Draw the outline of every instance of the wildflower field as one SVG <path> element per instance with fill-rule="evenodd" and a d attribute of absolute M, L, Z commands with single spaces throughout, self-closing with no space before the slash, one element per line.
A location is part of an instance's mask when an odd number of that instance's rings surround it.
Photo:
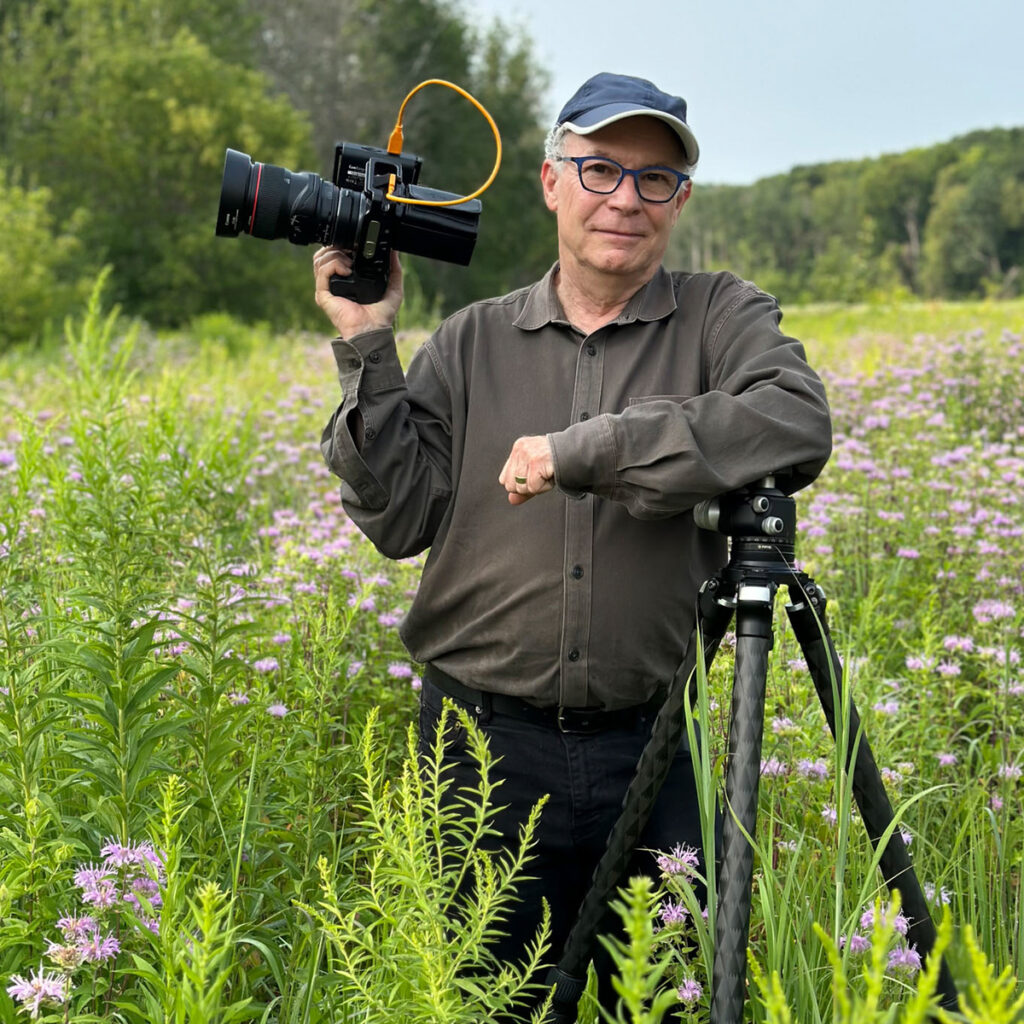
<path fill-rule="evenodd" d="M 528 861 L 528 848 L 498 857 L 485 849 L 488 808 L 501 803 L 480 742 L 481 782 L 458 816 L 438 799 L 445 780 L 417 767 L 409 745 L 419 679 L 396 634 L 418 579 L 419 561 L 385 562 L 348 521 L 317 447 L 322 426 L 339 397 L 327 338 L 279 337 L 212 316 L 184 336 L 154 338 L 103 309 L 99 291 L 58 348 L 0 356 L 0 1024 L 21 1020 L 159 1022 L 479 1022 L 514 1011 L 530 966 L 493 963 L 485 944 Z M 937 923 L 968 1021 L 1024 1020 L 1024 822 L 1024 383 L 1024 303 L 850 311 L 796 310 L 784 320 L 825 376 L 835 417 L 836 450 L 820 481 L 799 496 L 798 560 L 826 590 L 833 639 Z M 786 1022 L 926 1020 L 936 978 L 904 939 L 905 921 L 883 887 L 796 642 L 780 613 L 770 670 L 751 926 L 748 1020 Z M 626 930 L 611 939 L 622 974 L 623 1020 L 708 1019 L 712 929 L 688 886 L 687 851 L 664 851 L 662 888 L 633 884 L 619 898 Z M 710 792 L 721 787 L 731 672 L 728 637 L 701 698 L 710 743 L 701 778 Z M 466 871 L 477 879 L 461 907 L 455 896 Z M 536 961 L 558 959 L 539 935 Z"/>

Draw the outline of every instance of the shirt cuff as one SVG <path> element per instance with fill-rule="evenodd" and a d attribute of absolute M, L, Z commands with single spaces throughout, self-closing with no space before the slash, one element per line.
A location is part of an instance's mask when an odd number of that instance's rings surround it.
<path fill-rule="evenodd" d="M 564 430 L 547 435 L 552 453 L 555 483 L 558 488 L 572 497 L 588 492 L 608 494 L 614 487 L 616 476 L 615 441 L 613 428 L 609 417 L 601 415 L 573 425 Z"/>
<path fill-rule="evenodd" d="M 332 339 L 332 349 L 338 371 L 339 381 L 345 392 L 357 390 L 362 394 L 381 392 L 404 386 L 405 378 L 398 355 L 393 331 L 388 327 L 359 334 L 347 339 L 339 338 Z"/>

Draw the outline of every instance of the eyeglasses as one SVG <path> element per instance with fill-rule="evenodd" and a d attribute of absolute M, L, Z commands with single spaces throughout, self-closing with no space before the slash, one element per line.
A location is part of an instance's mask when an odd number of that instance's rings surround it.
<path fill-rule="evenodd" d="M 689 176 L 669 167 L 656 165 L 637 169 L 630 169 L 609 158 L 592 156 L 557 158 L 563 162 L 571 162 L 576 165 L 581 185 L 585 190 L 599 194 L 612 194 L 627 175 L 633 177 L 638 194 L 642 200 L 653 203 L 666 203 L 674 197 L 683 183 L 689 180 Z"/>

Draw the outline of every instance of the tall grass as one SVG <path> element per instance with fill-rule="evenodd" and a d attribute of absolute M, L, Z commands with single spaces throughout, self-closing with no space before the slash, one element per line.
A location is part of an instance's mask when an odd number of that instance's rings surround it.
<path fill-rule="evenodd" d="M 406 741 L 420 683 L 395 628 L 415 589 L 419 562 L 384 563 L 345 516 L 317 446 L 321 425 L 338 396 L 328 345 L 207 317 L 189 337 L 155 338 L 103 308 L 100 289 L 57 351 L 8 354 L 0 378 L 0 984 L 0 1024 L 24 1018 L 35 994 L 41 1020 L 316 1022 L 376 1018 L 466 1020 L 513 1012 L 526 974 L 487 962 L 481 929 L 493 928 L 529 852 L 476 871 L 501 898 L 445 924 L 439 915 L 452 879 L 416 851 L 450 819 L 437 801 L 444 782 L 413 773 Z M 1018 1020 L 1024 953 L 1022 782 L 1024 575 L 1022 350 L 1016 305 L 841 313 L 798 312 L 823 363 L 837 426 L 836 454 L 819 483 L 799 496 L 798 558 L 828 593 L 831 630 L 920 877 L 930 892 L 969 1020 Z M 852 803 L 842 747 L 831 738 L 781 608 L 770 672 L 750 930 L 750 1021 L 920 1020 L 934 995 L 934 978 L 913 966 Z M 621 967 L 622 1020 L 656 1020 L 671 1008 L 699 1021 L 707 1017 L 714 909 L 696 906 L 692 881 L 670 869 L 659 891 L 634 886 L 620 895 L 624 931 L 607 938 Z M 707 821 L 722 787 L 732 661 L 727 637 L 691 711 L 707 738 L 698 767 Z M 482 786 L 473 813 L 480 828 L 499 793 Z"/>

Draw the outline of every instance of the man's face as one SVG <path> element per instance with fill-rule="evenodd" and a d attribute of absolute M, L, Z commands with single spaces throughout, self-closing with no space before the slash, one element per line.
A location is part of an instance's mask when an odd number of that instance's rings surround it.
<path fill-rule="evenodd" d="M 623 279 L 638 285 L 650 279 L 662 261 L 672 228 L 690 192 L 688 181 L 668 203 L 651 203 L 639 199 L 633 178 L 627 176 L 612 194 L 596 194 L 583 189 L 574 164 L 544 162 L 541 174 L 546 203 L 557 215 L 560 260 L 564 269 Z M 676 134 L 657 118 L 638 116 L 627 118 L 585 136 L 566 135 L 565 156 L 605 156 L 632 170 L 655 165 L 684 168 L 685 156 Z"/>

